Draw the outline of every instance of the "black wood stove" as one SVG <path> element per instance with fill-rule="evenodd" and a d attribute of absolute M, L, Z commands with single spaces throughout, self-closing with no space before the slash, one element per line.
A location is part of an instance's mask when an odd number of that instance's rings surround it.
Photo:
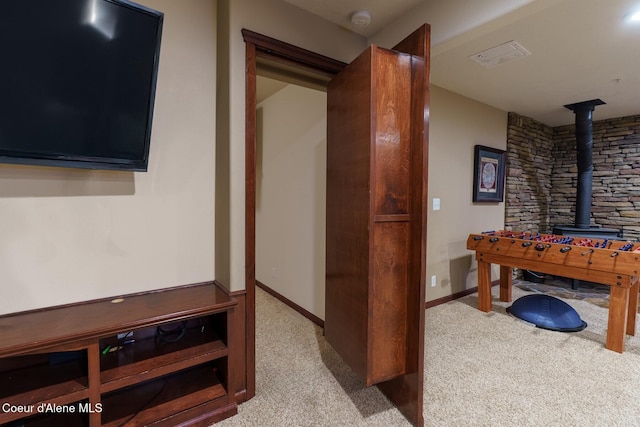
<path fill-rule="evenodd" d="M 593 166 L 593 134 L 592 113 L 596 106 L 605 104 L 605 102 L 599 99 L 591 100 L 564 106 L 575 112 L 575 117 L 577 160 L 577 166 L 578 170 L 576 199 L 575 222 L 571 225 L 556 225 L 553 229 L 553 234 L 568 235 L 579 237 L 616 239 L 622 238 L 622 231 L 617 229 L 604 228 L 597 226 L 591 225 L 590 220 L 591 215 Z"/>
<path fill-rule="evenodd" d="M 578 173 L 576 198 L 575 221 L 573 225 L 556 225 L 553 229 L 554 234 L 588 238 L 611 239 L 619 239 L 623 238 L 622 230 L 601 227 L 590 223 L 592 196 L 593 162 L 593 131 L 592 114 L 595 106 L 606 104 L 600 98 L 588 101 L 566 105 L 564 106 L 573 111 L 575 115 L 577 162 Z M 577 289 L 578 281 L 573 280 L 572 289 Z"/>

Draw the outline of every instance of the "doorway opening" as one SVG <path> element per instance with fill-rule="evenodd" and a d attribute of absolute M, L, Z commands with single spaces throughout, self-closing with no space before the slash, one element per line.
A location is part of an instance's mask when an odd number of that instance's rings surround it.
<path fill-rule="evenodd" d="M 245 278 L 246 300 L 245 334 L 246 340 L 246 389 L 248 398 L 254 397 L 255 393 L 255 302 L 256 276 L 256 171 L 257 149 L 257 91 L 258 61 L 260 61 L 261 73 L 268 73 L 269 67 L 279 72 L 288 71 L 292 79 L 304 79 L 308 85 L 308 80 L 325 81 L 323 85 L 345 67 L 347 64 L 306 50 L 248 30 L 243 29 L 242 34 L 246 45 L 245 98 Z"/>
<path fill-rule="evenodd" d="M 326 85 L 321 81 L 308 83 L 308 79 L 292 78 L 288 72 L 266 68 L 258 61 L 257 73 L 256 158 L 256 285 L 322 327 L 324 315 L 326 181 Z"/>

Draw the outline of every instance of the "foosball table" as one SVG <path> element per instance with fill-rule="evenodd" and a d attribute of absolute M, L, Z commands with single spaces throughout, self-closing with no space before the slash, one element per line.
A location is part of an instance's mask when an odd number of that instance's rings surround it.
<path fill-rule="evenodd" d="M 491 293 L 491 264 L 500 265 L 500 301 L 508 302 L 512 301 L 512 268 L 519 268 L 564 277 L 608 285 L 610 289 L 609 309 L 606 342 L 607 349 L 622 353 L 624 349 L 625 334 L 635 335 L 636 316 L 638 299 L 638 282 L 640 267 L 640 242 L 631 242 L 603 239 L 594 239 L 537 233 L 500 230 L 468 235 L 467 249 L 475 251 L 478 267 L 478 309 L 486 313 L 492 310 Z"/>

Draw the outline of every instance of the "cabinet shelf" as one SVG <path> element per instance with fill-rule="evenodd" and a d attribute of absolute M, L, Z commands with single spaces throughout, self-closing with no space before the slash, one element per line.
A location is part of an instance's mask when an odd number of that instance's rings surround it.
<path fill-rule="evenodd" d="M 44 364 L 0 373 L 0 399 L 1 403 L 18 406 L 34 406 L 33 411 L 26 413 L 26 415 L 35 414 L 37 405 L 44 402 L 64 405 L 88 398 L 89 394 L 87 373 L 79 361 L 59 364 Z M 0 412 L 0 424 L 23 418 L 25 413 L 15 412 Z"/>
<path fill-rule="evenodd" d="M 107 395 L 103 399 L 103 406 L 104 410 L 102 416 L 103 426 L 118 426 L 125 422 L 128 426 L 148 425 L 166 418 L 166 414 L 194 410 L 207 403 L 226 396 L 227 392 L 217 376 L 213 365 L 207 364 L 196 367 L 160 378 L 160 379 L 117 391 Z"/>
<path fill-rule="evenodd" d="M 159 342 L 154 338 L 149 338 L 126 345 L 120 350 L 101 356 L 101 393 L 106 393 L 133 384 L 162 376 L 175 371 L 183 369 L 223 357 L 227 355 L 227 347 L 210 327 L 203 332 L 198 328 L 193 328 L 188 330 L 185 336 L 179 341 L 172 343 Z"/>
<path fill-rule="evenodd" d="M 32 427 L 86 427 L 88 424 L 88 414 L 73 413 L 75 414 L 51 414 L 39 415 L 25 419 L 20 421 L 19 426 Z"/>

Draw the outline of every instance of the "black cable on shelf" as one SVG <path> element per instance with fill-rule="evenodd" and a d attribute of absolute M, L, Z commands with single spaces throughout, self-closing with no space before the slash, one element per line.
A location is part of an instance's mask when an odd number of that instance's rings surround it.
<path fill-rule="evenodd" d="M 128 418 L 122 423 L 118 426 L 123 427 L 129 423 L 137 417 L 140 413 L 151 405 L 165 390 L 169 381 L 169 378 L 165 378 L 160 390 L 141 406 L 139 407 L 137 411 Z"/>
<path fill-rule="evenodd" d="M 159 325 L 156 329 L 156 337 L 162 341 L 169 343 L 176 342 L 183 338 L 186 333 L 187 329 L 187 321 L 182 321 L 180 325 L 176 328 L 172 329 L 166 329 Z"/>

